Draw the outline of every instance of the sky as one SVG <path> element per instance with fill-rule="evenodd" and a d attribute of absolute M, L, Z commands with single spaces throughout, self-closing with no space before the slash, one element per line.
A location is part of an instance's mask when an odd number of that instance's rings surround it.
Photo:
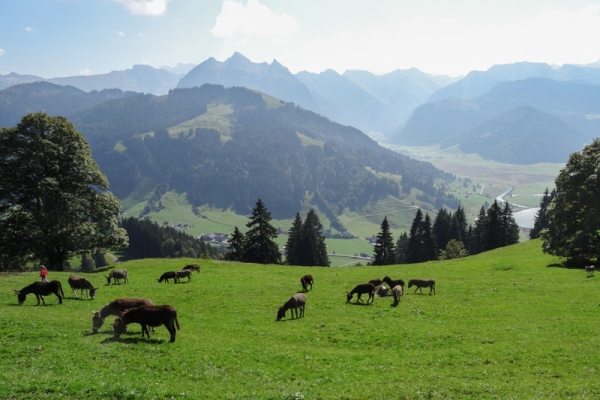
<path fill-rule="evenodd" d="M 557 65 L 594 63 L 600 60 L 600 1 L 566 0 L 232 0 L 0 0 L 0 75 L 12 72 L 49 78 L 100 74 L 132 68 L 135 64 L 146 64 L 157 68 L 185 63 L 198 64 L 212 57 L 222 62 L 238 51 L 253 62 L 271 62 L 276 59 L 293 73 L 304 71 L 318 73 L 330 68 L 342 74 L 346 70 L 365 70 L 378 74 L 414 67 L 424 72 L 437 75 L 462 76 L 473 70 L 486 70 L 493 65 L 527 61 Z"/>

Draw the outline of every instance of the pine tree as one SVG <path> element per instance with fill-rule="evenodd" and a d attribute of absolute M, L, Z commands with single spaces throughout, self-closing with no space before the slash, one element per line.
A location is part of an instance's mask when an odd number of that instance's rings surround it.
<path fill-rule="evenodd" d="M 424 252 L 421 234 L 422 227 L 423 215 L 420 209 L 418 209 L 412 223 L 410 231 L 409 238 L 408 248 L 406 260 L 407 263 L 417 263 L 422 261 Z"/>
<path fill-rule="evenodd" d="M 444 249 L 451 238 L 451 231 L 453 216 L 444 208 L 440 208 L 440 209 L 434 221 L 433 226 L 433 230 L 436 237 L 436 241 L 438 249 Z"/>
<path fill-rule="evenodd" d="M 435 236 L 433 230 L 431 219 L 428 213 L 426 213 L 425 218 L 421 225 L 423 245 L 423 259 L 420 261 L 438 260 L 438 250 Z"/>
<path fill-rule="evenodd" d="M 406 231 L 401 234 L 396 243 L 397 263 L 399 264 L 403 264 L 407 263 L 409 240 Z"/>
<path fill-rule="evenodd" d="M 534 239 L 539 238 L 542 230 L 548 229 L 549 225 L 549 221 L 546 214 L 547 209 L 551 202 L 556 196 L 556 192 L 554 189 L 550 194 L 548 189 L 547 187 L 540 201 L 539 209 L 536 214 L 535 218 L 534 227 L 530 230 L 529 235 L 529 239 Z"/>
<path fill-rule="evenodd" d="M 502 229 L 502 246 L 506 246 L 518 243 L 519 241 L 519 235 L 520 229 L 514 218 L 510 204 L 506 201 L 501 213 L 502 223 L 501 225 Z"/>
<path fill-rule="evenodd" d="M 486 213 L 487 217 L 486 223 L 483 230 L 483 243 L 482 250 L 486 251 L 502 247 L 504 243 L 503 232 L 502 210 L 496 199 L 488 209 Z"/>
<path fill-rule="evenodd" d="M 393 238 L 390 231 L 390 227 L 386 216 L 381 225 L 381 231 L 378 233 L 376 242 L 374 248 L 374 252 L 375 260 L 373 261 L 373 265 L 390 265 L 396 263 L 396 253 Z"/>
<path fill-rule="evenodd" d="M 262 200 L 259 198 L 250 216 L 250 220 L 247 224 L 248 230 L 246 234 L 244 257 L 244 262 L 267 264 L 281 264 L 281 255 L 277 244 L 273 239 L 277 237 L 277 229 L 272 226 L 269 222 L 272 220 L 270 212 L 268 212 Z"/>
<path fill-rule="evenodd" d="M 302 227 L 303 223 L 299 213 L 297 213 L 290 229 L 288 233 L 288 239 L 286 243 L 286 264 L 291 265 L 300 265 L 300 256 L 299 252 L 301 247 L 300 241 L 302 232 Z"/>
<path fill-rule="evenodd" d="M 325 243 L 325 239 L 321 232 L 323 227 L 316 213 L 313 209 L 310 209 L 302 226 L 302 232 L 301 232 L 299 257 L 300 259 L 300 265 L 307 266 L 329 266 L 330 263 L 327 254 L 327 249 Z"/>
<path fill-rule="evenodd" d="M 243 262 L 244 260 L 245 241 L 245 237 L 238 228 L 239 227 L 235 226 L 234 231 L 231 236 L 229 240 L 229 244 L 230 252 L 226 255 L 226 259 L 232 261 L 239 261 Z"/>
<path fill-rule="evenodd" d="M 469 242 L 469 253 L 472 255 L 478 254 L 484 251 L 484 231 L 487 225 L 487 214 L 483 205 L 480 210 L 474 226 L 470 235 Z"/>
<path fill-rule="evenodd" d="M 450 231 L 450 239 L 454 239 L 462 242 L 466 245 L 468 241 L 467 240 L 468 226 L 465 212 L 463 207 L 459 206 L 456 211 L 452 216 L 451 226 Z"/>

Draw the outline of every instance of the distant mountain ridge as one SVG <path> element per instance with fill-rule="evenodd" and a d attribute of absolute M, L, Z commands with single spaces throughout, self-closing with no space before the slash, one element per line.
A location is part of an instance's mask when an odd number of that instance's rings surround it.
<path fill-rule="evenodd" d="M 432 76 L 415 69 L 394 71 L 384 75 L 375 75 L 365 71 L 346 71 L 343 75 L 331 70 L 318 74 L 303 72 L 294 75 L 275 59 L 272 63 L 254 63 L 239 53 L 235 53 L 222 63 L 211 57 L 198 65 L 180 64 L 175 67 L 162 67 L 158 69 L 145 65 L 136 65 L 130 69 L 103 74 L 47 79 L 35 76 L 14 74 L 0 75 L 0 89 L 18 84 L 42 81 L 72 86 L 85 91 L 115 89 L 158 95 L 163 95 L 175 88 L 188 88 L 210 84 L 218 84 L 227 87 L 239 86 L 259 91 L 288 102 L 292 102 L 342 124 L 353 126 L 365 132 L 374 131 L 388 133 L 397 131 L 417 105 L 421 104 L 436 90 L 456 80 L 446 76 Z"/>
<path fill-rule="evenodd" d="M 473 98 L 449 98 L 441 101 L 424 104 L 416 109 L 407 123 L 393 140 L 395 143 L 411 146 L 425 146 L 439 144 L 445 146 L 457 144 L 465 151 L 477 153 L 494 160 L 506 162 L 510 158 L 512 163 L 527 164 L 538 162 L 566 162 L 570 153 L 580 149 L 600 133 L 600 86 L 573 81 L 561 81 L 538 78 L 501 82 L 484 94 Z M 477 139 L 475 132 L 484 128 L 492 132 L 504 132 L 514 138 L 517 132 L 528 135 L 528 148 L 536 151 L 524 152 L 516 146 L 519 141 L 508 142 L 493 134 L 484 141 Z M 525 115 L 522 107 L 530 107 L 527 118 L 512 119 L 507 116 L 516 110 Z M 522 155 L 519 159 L 500 155 L 506 151 Z M 494 139 L 497 152 L 491 152 L 486 148 Z"/>

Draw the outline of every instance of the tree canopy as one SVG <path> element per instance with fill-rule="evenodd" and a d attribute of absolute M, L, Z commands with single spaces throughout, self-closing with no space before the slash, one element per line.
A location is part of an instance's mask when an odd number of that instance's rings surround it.
<path fill-rule="evenodd" d="M 390 265 L 397 262 L 397 257 L 394 243 L 387 217 L 385 217 L 381 224 L 381 231 L 378 233 L 376 242 L 374 246 L 374 258 L 373 265 Z"/>
<path fill-rule="evenodd" d="M 542 231 L 543 247 L 544 252 L 555 255 L 577 260 L 586 263 L 598 258 L 600 251 L 600 139 L 596 139 L 580 152 L 572 153 L 566 165 L 560 172 L 555 181 L 555 196 L 547 208 L 546 217 L 548 221 L 548 228 Z"/>
<path fill-rule="evenodd" d="M 110 184 L 92 157 L 90 148 L 82 136 L 65 117 L 51 117 L 44 113 L 35 113 L 24 116 L 16 127 L 0 129 L 0 262 L 3 268 L 15 267 L 15 263 L 38 261 L 55 270 L 63 270 L 67 260 L 75 254 L 100 249 L 119 248 L 127 246 L 126 231 L 118 226 L 117 216 L 121 210 L 121 203 L 111 192 L 105 191 Z"/>
<path fill-rule="evenodd" d="M 277 236 L 277 230 L 270 224 L 271 216 L 261 199 L 259 198 L 250 216 L 250 220 L 246 225 L 249 229 L 246 233 L 245 237 L 243 261 L 251 263 L 272 264 L 281 264 L 281 255 L 277 244 L 274 240 Z"/>

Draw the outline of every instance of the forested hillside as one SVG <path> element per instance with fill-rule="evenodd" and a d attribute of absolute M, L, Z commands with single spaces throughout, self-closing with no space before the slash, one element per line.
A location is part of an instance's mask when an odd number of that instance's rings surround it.
<path fill-rule="evenodd" d="M 244 216 L 258 198 L 264 198 L 275 218 L 291 218 L 298 212 L 315 205 L 330 219 L 333 230 L 346 231 L 336 218 L 345 210 L 357 211 L 368 204 L 390 196 L 401 199 L 411 195 L 433 209 L 445 205 L 456 208 L 457 200 L 445 194 L 445 183 L 454 178 L 427 163 L 417 161 L 383 148 L 359 130 L 338 124 L 291 103 L 286 103 L 258 92 L 238 87 L 226 89 L 218 85 L 205 85 L 199 88 L 175 89 L 163 96 L 108 91 L 87 93 L 46 83 L 39 83 L 6 89 L 10 91 L 20 90 L 13 100 L 0 104 L 0 115 L 8 115 L 2 123 L 32 107 L 53 114 L 67 115 L 90 144 L 94 157 L 111 184 L 110 190 L 123 200 L 143 184 L 144 190 L 153 192 L 143 214 L 160 208 L 160 197 L 169 190 L 186 193 L 189 201 L 196 206 L 207 204 L 223 209 L 230 208 Z M 0 92 L 0 99 L 8 97 L 7 90 Z"/>

